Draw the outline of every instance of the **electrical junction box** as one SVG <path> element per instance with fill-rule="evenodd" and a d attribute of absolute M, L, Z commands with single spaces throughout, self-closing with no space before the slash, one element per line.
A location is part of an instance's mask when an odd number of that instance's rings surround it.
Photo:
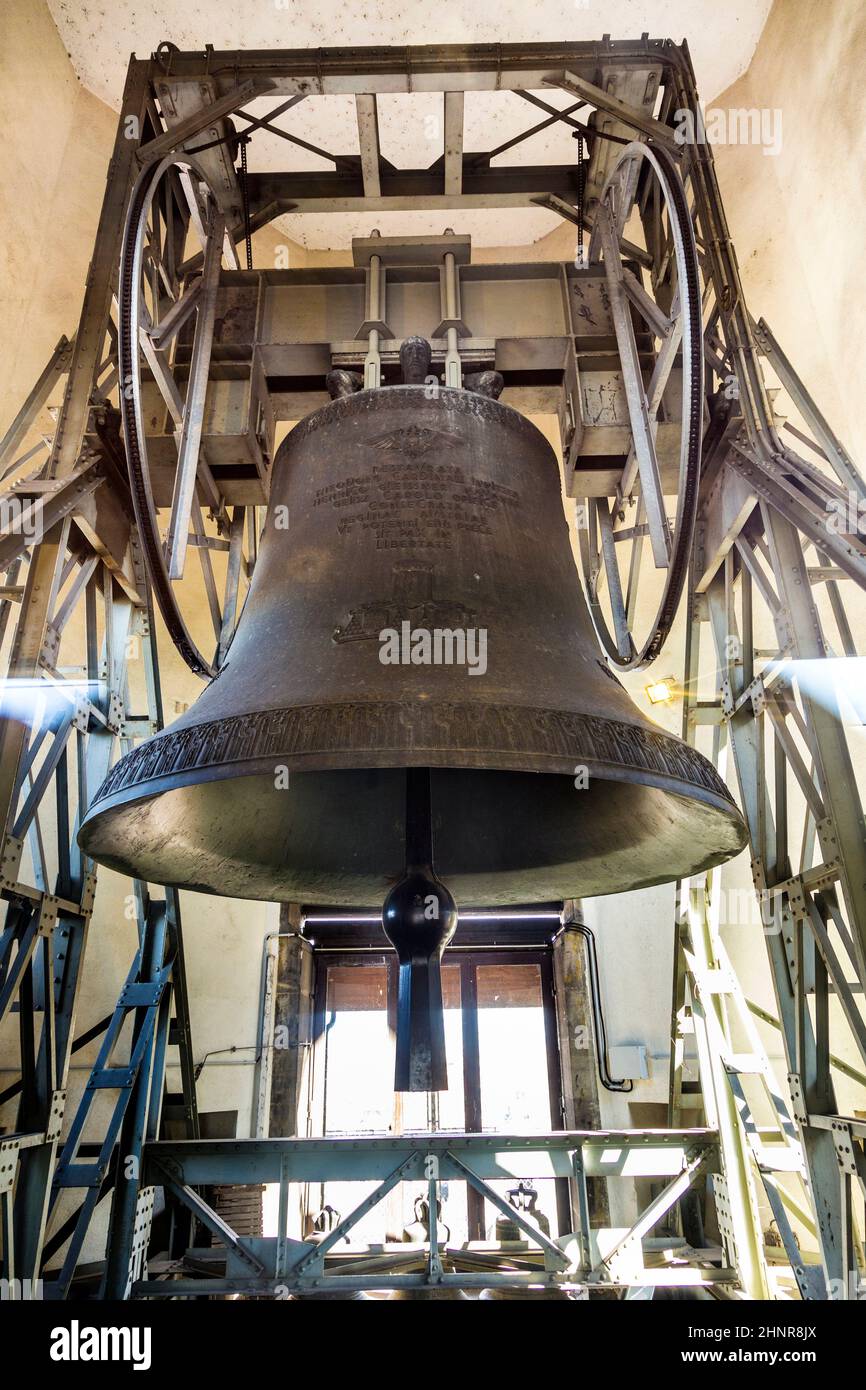
<path fill-rule="evenodd" d="M 608 1055 L 608 1060 L 611 1077 L 615 1080 L 645 1080 L 649 1078 L 647 1051 L 645 1045 L 624 1045 L 609 1048 Z"/>

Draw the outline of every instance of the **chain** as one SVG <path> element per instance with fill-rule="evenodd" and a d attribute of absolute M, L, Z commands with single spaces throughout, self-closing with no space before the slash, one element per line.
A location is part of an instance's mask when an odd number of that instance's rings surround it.
<path fill-rule="evenodd" d="M 584 186 L 585 182 L 584 169 L 584 143 L 582 134 L 578 134 L 578 141 L 577 177 L 578 185 L 578 201 L 577 205 L 578 221 L 578 236 L 577 265 L 581 268 L 585 268 L 584 243 Z"/>
<path fill-rule="evenodd" d="M 247 149 L 248 137 L 240 137 L 240 177 L 243 211 L 247 266 L 247 270 L 253 270 L 248 184 L 247 173 Z"/>

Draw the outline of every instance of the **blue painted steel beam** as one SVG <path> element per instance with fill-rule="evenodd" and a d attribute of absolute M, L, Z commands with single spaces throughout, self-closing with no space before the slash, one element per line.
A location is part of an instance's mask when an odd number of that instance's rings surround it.
<path fill-rule="evenodd" d="M 573 1153 L 582 1149 L 586 1175 L 612 1177 L 671 1177 L 681 1173 L 687 1157 L 717 1147 L 717 1133 L 708 1129 L 673 1131 L 562 1131 L 536 1136 L 445 1134 L 361 1139 L 256 1139 L 171 1141 L 148 1144 L 144 1152 L 143 1182 L 160 1185 L 160 1165 L 167 1165 L 189 1185 L 279 1183 L 282 1175 L 290 1182 L 357 1180 L 382 1181 L 400 1164 L 412 1160 L 406 1180 L 426 1179 L 425 1158 L 432 1154 L 439 1159 L 439 1179 L 462 1181 L 466 1176 L 448 1157 L 449 1149 L 482 1179 L 573 1177 Z"/>

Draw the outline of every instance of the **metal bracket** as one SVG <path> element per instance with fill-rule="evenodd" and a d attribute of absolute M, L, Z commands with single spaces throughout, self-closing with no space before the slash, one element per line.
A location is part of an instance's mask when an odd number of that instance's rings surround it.
<path fill-rule="evenodd" d="M 77 695 L 75 702 L 75 707 L 72 719 L 72 727 L 82 733 L 87 733 L 89 726 L 91 704 L 90 700 L 85 696 Z"/>
<path fill-rule="evenodd" d="M 124 703 L 117 692 L 112 691 L 109 696 L 109 700 L 107 716 L 107 728 L 113 735 L 120 736 L 124 721 Z"/>
<path fill-rule="evenodd" d="M 85 876 L 82 888 L 81 899 L 81 913 L 82 917 L 88 917 L 92 912 L 95 898 L 96 888 L 96 872 L 90 871 Z"/>
<path fill-rule="evenodd" d="M 737 1268 L 737 1252 L 734 1225 L 726 1177 L 721 1173 L 710 1174 L 710 1185 L 715 1203 L 717 1222 L 724 1252 L 729 1265 L 733 1268 Z"/>
<path fill-rule="evenodd" d="M 841 1172 L 854 1177 L 858 1176 L 858 1169 L 855 1150 L 855 1142 L 850 1125 L 843 1121 L 834 1120 L 831 1125 L 831 1132 L 838 1164 Z"/>
<path fill-rule="evenodd" d="M 2 854 L 0 858 L 0 888 L 9 889 L 14 889 L 19 879 L 20 862 L 22 857 L 24 840 L 7 834 L 4 842 Z"/>
<path fill-rule="evenodd" d="M 67 1096 L 67 1089 L 58 1089 L 53 1092 L 45 1134 L 45 1143 L 53 1142 L 59 1139 L 61 1134 Z"/>
<path fill-rule="evenodd" d="M 156 1189 L 151 1186 L 139 1188 L 136 1199 L 129 1272 L 126 1293 L 127 1297 L 134 1282 L 141 1278 L 146 1266 L 147 1251 L 150 1239 Z"/>
<path fill-rule="evenodd" d="M 808 1125 L 808 1109 L 805 1102 L 801 1077 L 796 1073 L 788 1073 L 787 1080 L 791 1096 L 793 1113 L 797 1121 L 802 1125 Z"/>
<path fill-rule="evenodd" d="M 17 1138 L 0 1140 L 0 1195 L 11 1192 L 14 1186 L 20 1148 L 20 1142 Z"/>
<path fill-rule="evenodd" d="M 49 894 L 44 894 L 41 899 L 39 912 L 38 931 L 39 935 L 46 938 L 50 937 L 56 924 L 58 916 L 58 898 Z"/>

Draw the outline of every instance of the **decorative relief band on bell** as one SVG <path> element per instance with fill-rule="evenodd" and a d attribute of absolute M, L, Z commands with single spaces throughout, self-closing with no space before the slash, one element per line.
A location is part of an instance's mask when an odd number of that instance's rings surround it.
<path fill-rule="evenodd" d="M 423 409 L 427 387 L 415 385 L 397 385 L 367 390 L 335 398 L 297 423 L 285 439 L 293 447 L 323 427 L 333 426 L 344 413 L 356 420 L 360 412 L 391 415 L 408 401 Z M 475 391 L 439 386 L 437 398 L 455 415 L 474 418 L 483 426 L 490 423 L 502 424 L 513 434 L 546 443 L 545 438 L 531 420 L 504 403 Z"/>
<path fill-rule="evenodd" d="M 600 764 L 669 779 L 703 789 L 725 802 L 733 804 L 731 793 L 710 762 L 695 749 L 665 733 L 598 716 L 559 710 L 453 702 L 427 706 L 417 702 L 368 701 L 257 712 L 167 732 L 137 747 L 116 763 L 94 797 L 93 806 L 130 788 L 197 770 L 274 759 L 371 755 L 410 753 L 494 754 L 540 760 L 530 771 L 545 771 L 544 763 Z"/>

